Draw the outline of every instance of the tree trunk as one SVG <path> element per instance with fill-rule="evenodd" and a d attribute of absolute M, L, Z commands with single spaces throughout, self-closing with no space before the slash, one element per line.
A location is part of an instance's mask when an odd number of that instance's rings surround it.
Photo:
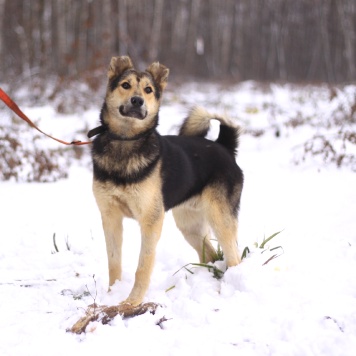
<path fill-rule="evenodd" d="M 153 23 L 152 26 L 151 36 L 148 54 L 149 52 L 149 59 L 150 61 L 157 60 L 158 55 L 159 51 L 159 44 L 161 32 L 163 15 L 163 10 L 164 0 L 155 0 L 154 9 Z"/>
<path fill-rule="evenodd" d="M 127 0 L 121 0 L 119 1 L 118 2 L 118 45 L 119 53 L 120 55 L 124 55 L 128 54 L 128 48 L 129 38 L 127 20 Z"/>

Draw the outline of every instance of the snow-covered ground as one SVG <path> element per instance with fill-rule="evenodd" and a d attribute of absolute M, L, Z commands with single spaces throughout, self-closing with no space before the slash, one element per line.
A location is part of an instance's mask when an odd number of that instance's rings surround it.
<path fill-rule="evenodd" d="M 0 183 L 0 210 L 1 222 L 0 247 L 0 355 L 99 355 L 103 354 L 188 355 L 343 355 L 356 355 L 356 173 L 347 167 L 337 168 L 332 164 L 325 166 L 316 156 L 301 161 L 303 143 L 314 133 L 325 129 L 318 121 L 318 113 L 325 118 L 333 110 L 328 89 L 306 88 L 293 89 L 286 86 L 275 86 L 271 92 L 253 90 L 253 83 L 245 83 L 233 89 L 197 84 L 167 93 L 161 112 L 160 132 L 172 134 L 190 106 L 200 103 L 215 111 L 224 111 L 240 121 L 247 131 L 242 137 L 237 161 L 245 173 L 245 183 L 239 218 L 239 244 L 241 252 L 247 246 L 251 252 L 238 267 L 228 269 L 219 281 L 206 268 L 187 266 L 194 274 L 181 267 L 198 261 L 196 255 L 176 229 L 171 213 L 167 213 L 150 287 L 145 300 L 161 304 L 155 315 L 147 314 L 126 320 L 116 317 L 109 326 L 91 322 L 85 334 L 76 335 L 66 332 L 84 313 L 87 306 L 93 303 L 113 305 L 126 298 L 133 284 L 140 243 L 139 228 L 133 220 L 125 221 L 124 230 L 123 281 L 116 283 L 111 292 L 107 292 L 108 278 L 105 245 L 100 218 L 91 190 L 91 170 L 77 164 L 70 169 L 69 178 L 55 183 L 17 183 L 12 181 Z M 81 126 L 95 127 L 100 107 L 82 114 L 80 121 L 72 117 L 56 121 L 55 128 L 41 119 L 42 128 L 53 133 L 63 132 L 64 139 Z M 48 107 L 23 109 L 31 117 L 56 118 L 56 113 Z M 309 117 L 310 121 L 293 127 L 288 122 L 299 117 Z M 262 249 L 257 247 L 266 238 L 278 231 L 282 231 Z M 261 130 L 265 133 L 257 138 L 247 133 Z M 87 152 L 84 161 L 89 154 L 89 147 L 82 147 Z M 162 318 L 168 319 L 157 325 Z M 223 268 L 221 261 L 217 266 Z"/>

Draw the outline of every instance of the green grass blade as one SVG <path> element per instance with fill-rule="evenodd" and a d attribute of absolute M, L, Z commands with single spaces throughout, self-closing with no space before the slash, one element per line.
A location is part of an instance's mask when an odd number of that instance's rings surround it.
<path fill-rule="evenodd" d="M 247 245 L 243 251 L 241 258 L 241 260 L 242 260 L 247 257 L 247 256 L 250 252 L 249 248 L 248 247 Z"/>
<path fill-rule="evenodd" d="M 220 270 L 220 269 L 213 265 L 201 263 L 191 263 L 192 266 L 198 267 L 202 267 L 207 268 L 210 272 L 212 269 L 214 278 L 221 279 L 224 274 L 224 272 Z"/>
<path fill-rule="evenodd" d="M 185 266 L 184 269 L 190 273 L 193 274 L 195 273 L 189 269 Z"/>
<path fill-rule="evenodd" d="M 194 272 L 193 272 L 186 267 L 192 264 L 190 263 L 187 264 L 183 266 L 173 274 L 173 276 L 175 275 L 183 269 L 187 270 L 189 273 L 194 274 Z"/>
<path fill-rule="evenodd" d="M 172 290 L 177 286 L 174 285 L 170 287 L 165 290 L 165 294 L 166 293 Z"/>
<path fill-rule="evenodd" d="M 283 231 L 283 230 L 280 231 L 275 233 L 270 236 L 266 239 L 264 239 L 260 246 L 258 247 L 262 249 L 263 249 L 268 242 L 272 240 L 272 239 Z"/>

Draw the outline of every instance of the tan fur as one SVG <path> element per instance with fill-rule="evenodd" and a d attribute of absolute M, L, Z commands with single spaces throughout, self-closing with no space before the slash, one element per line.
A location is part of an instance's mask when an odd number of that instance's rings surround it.
<path fill-rule="evenodd" d="M 210 186 L 204 190 L 202 195 L 207 216 L 207 218 L 221 247 L 224 252 L 224 257 L 228 267 L 235 266 L 241 262 L 237 247 L 237 221 L 233 213 L 228 211 L 227 207 L 229 206 L 226 196 L 227 196 L 226 192 L 222 194 L 221 190 Z"/>
<path fill-rule="evenodd" d="M 158 62 L 155 62 L 150 65 L 142 77 L 138 77 L 135 71 L 126 76 L 119 82 L 116 90 L 111 91 L 109 85 L 111 79 L 127 70 L 134 69 L 130 58 L 126 56 L 112 57 L 108 72 L 108 77 L 109 81 L 106 96 L 106 101 L 109 113 L 106 119 L 112 133 L 126 137 L 131 137 L 147 129 L 151 124 L 159 109 L 160 101 L 156 99 L 152 93 L 146 93 L 145 88 L 152 87 L 152 83 L 149 77 L 150 74 L 162 90 L 166 87 L 169 73 L 169 69 Z M 144 98 L 144 105 L 141 109 L 146 116 L 144 120 L 133 120 L 129 117 L 121 115 L 117 109 L 122 105 L 126 107 L 130 106 L 130 99 L 134 96 L 138 96 Z M 130 86 L 129 90 L 123 88 L 122 85 L 126 81 Z"/>
<path fill-rule="evenodd" d="M 123 303 L 129 303 L 136 306 L 141 303 L 148 288 L 154 264 L 156 246 L 160 237 L 164 216 L 164 210 L 161 193 L 160 167 L 158 166 L 150 177 L 143 182 L 126 187 L 116 186 L 112 183 L 100 183 L 94 180 L 93 191 L 101 214 L 107 248 L 110 286 L 114 284 L 116 280 L 121 280 L 122 273 L 121 268 L 123 231 L 122 223 L 124 216 L 137 220 L 141 228 L 141 250 L 133 288 L 129 296 Z M 201 263 L 212 262 L 216 257 L 216 252 L 210 241 L 211 237 L 210 227 L 211 227 L 225 254 L 227 266 L 234 266 L 240 263 L 240 259 L 237 247 L 237 224 L 236 217 L 226 209 L 229 204 L 226 200 L 226 196 L 219 187 L 207 187 L 199 197 L 195 197 L 176 207 L 172 211 L 177 226 L 187 241 L 197 252 Z"/>
<path fill-rule="evenodd" d="M 201 133 L 207 132 L 210 127 L 210 123 L 213 118 L 219 122 L 224 125 L 238 128 L 240 131 L 240 128 L 232 121 L 227 117 L 221 115 L 208 112 L 207 110 L 199 106 L 196 106 L 190 111 L 189 118 L 180 129 L 180 135 L 189 136 L 196 136 L 198 131 L 198 133 L 203 132 Z"/>
<path fill-rule="evenodd" d="M 157 83 L 159 83 L 161 91 L 163 91 L 164 90 L 166 86 L 168 81 L 169 69 L 158 62 L 154 62 L 147 68 L 147 72 L 149 72 Z"/>
<path fill-rule="evenodd" d="M 136 143 L 135 141 L 128 141 L 123 143 L 113 142 L 111 143 L 112 151 L 118 150 L 119 154 L 117 156 L 121 158 L 116 160 L 111 156 L 109 155 L 99 158 L 98 163 L 103 169 L 108 170 L 114 170 L 123 174 L 130 174 L 134 172 L 137 172 L 144 167 L 148 163 L 147 159 L 143 159 L 142 157 L 130 156 L 126 157 L 126 152 L 130 150 Z M 117 146 L 120 146 L 120 149 L 117 149 Z"/>
<path fill-rule="evenodd" d="M 234 266 L 240 263 L 240 259 L 237 247 L 237 223 L 236 218 L 232 212 L 229 212 L 229 204 L 226 198 L 226 192 L 223 192 L 219 186 L 208 186 L 199 197 L 195 197 L 180 205 L 172 209 L 173 215 L 177 226 L 182 233 L 189 244 L 197 251 L 201 263 L 212 262 L 216 257 L 216 252 L 210 242 L 211 239 L 210 228 L 211 227 L 216 237 L 224 252 L 227 266 Z M 235 193 L 240 195 L 241 191 Z"/>
<path fill-rule="evenodd" d="M 180 205 L 172 210 L 173 215 L 177 226 L 186 240 L 197 252 L 201 263 L 205 263 L 213 261 L 216 259 L 216 252 L 210 241 L 211 239 L 210 226 L 207 220 L 205 211 L 202 203 L 202 199 L 195 197 Z"/>
<path fill-rule="evenodd" d="M 128 69 L 133 68 L 133 65 L 131 60 L 130 57 L 126 56 L 120 56 L 116 57 L 112 57 L 110 63 L 107 75 L 109 79 L 123 72 Z"/>
<path fill-rule="evenodd" d="M 123 81 L 119 83 L 118 88 L 112 92 L 108 91 L 106 98 L 109 113 L 108 122 L 110 129 L 115 134 L 129 138 L 143 131 L 149 127 L 157 112 L 159 107 L 159 103 L 152 94 L 148 94 L 143 90 L 147 87 L 151 85 L 149 79 L 144 77 L 138 82 L 135 74 L 129 74 Z M 120 105 L 126 106 L 130 105 L 130 98 L 136 95 L 141 96 L 145 101 L 145 103 L 141 110 L 146 113 L 145 120 L 132 120 L 132 118 L 120 115 L 117 109 Z M 121 87 L 122 82 L 128 82 L 131 86 L 130 90 L 126 90 Z"/>
<path fill-rule="evenodd" d="M 93 185 L 93 190 L 95 198 L 101 214 L 107 249 L 109 273 L 109 286 L 113 285 L 116 280 L 121 280 L 122 233 L 123 233 L 122 222 L 124 217 L 134 218 L 140 224 L 142 236 L 141 245 L 141 249 L 134 287 L 129 296 L 125 302 L 135 305 L 140 304 L 148 287 L 151 273 L 154 265 L 155 249 L 161 233 L 164 215 L 164 210 L 161 193 L 160 166 L 158 165 L 155 170 L 149 178 L 142 182 L 128 186 L 117 186 L 112 183 L 101 183 L 94 180 Z"/>

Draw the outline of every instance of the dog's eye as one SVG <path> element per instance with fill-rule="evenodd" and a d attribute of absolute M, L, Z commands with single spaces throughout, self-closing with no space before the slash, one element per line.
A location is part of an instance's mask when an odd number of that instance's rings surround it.
<path fill-rule="evenodd" d="M 148 94 L 153 92 L 153 91 L 151 87 L 147 87 L 143 90 L 146 91 L 144 92 Z"/>
<path fill-rule="evenodd" d="M 128 82 L 123 82 L 125 83 L 122 83 L 121 87 L 125 89 L 126 90 L 130 89 L 131 86 L 130 85 Z"/>

